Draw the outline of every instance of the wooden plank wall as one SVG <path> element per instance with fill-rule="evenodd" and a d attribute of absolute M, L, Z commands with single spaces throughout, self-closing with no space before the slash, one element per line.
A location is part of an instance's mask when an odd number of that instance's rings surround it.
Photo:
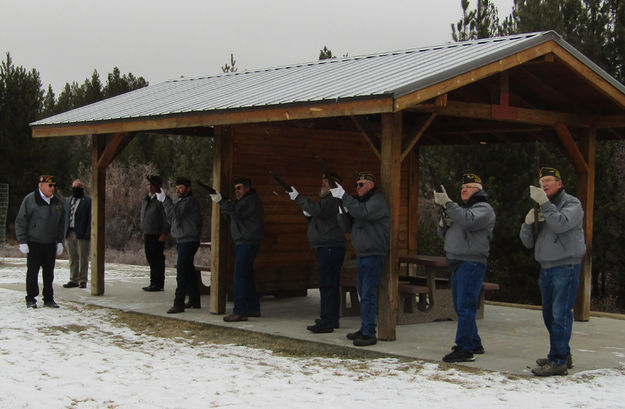
<path fill-rule="evenodd" d="M 256 283 L 259 292 L 265 294 L 283 291 L 295 291 L 318 287 L 315 255 L 306 238 L 307 222 L 300 209 L 288 196 L 269 174 L 270 169 L 286 182 L 296 187 L 299 192 L 314 200 L 318 198 L 322 173 L 314 155 L 319 155 L 324 161 L 328 169 L 341 175 L 344 181 L 343 186 L 349 194 L 355 194 L 355 177 L 358 170 L 372 170 L 379 179 L 379 161 L 360 133 L 331 130 L 318 130 L 281 126 L 244 125 L 232 128 L 233 148 L 232 176 L 249 176 L 264 205 L 265 213 L 264 239 L 255 263 Z M 400 243 L 402 249 L 407 249 L 408 191 L 407 186 L 402 186 L 402 201 L 400 226 Z M 402 169 L 402 179 L 407 181 L 407 164 Z M 355 257 L 349 245 L 347 258 Z M 234 193 L 227 193 L 231 198 Z"/>

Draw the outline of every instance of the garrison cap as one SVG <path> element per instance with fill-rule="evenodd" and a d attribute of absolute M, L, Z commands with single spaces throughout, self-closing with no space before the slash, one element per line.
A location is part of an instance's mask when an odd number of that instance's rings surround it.
<path fill-rule="evenodd" d="M 373 173 L 369 171 L 359 171 L 357 175 L 357 180 L 368 180 L 374 182 L 376 182 L 376 179 Z"/>
<path fill-rule="evenodd" d="M 329 173 L 323 173 L 322 178 L 324 179 L 328 179 L 328 181 L 332 181 L 339 184 L 342 183 L 342 179 L 338 174 L 331 172 L 327 172 Z"/>
<path fill-rule="evenodd" d="M 247 186 L 251 186 L 252 184 L 251 179 L 247 177 L 241 176 L 239 177 L 235 177 L 233 181 L 233 185 L 235 186 L 238 184 L 242 184 Z"/>
<path fill-rule="evenodd" d="M 482 180 L 481 179 L 478 175 L 471 173 L 464 173 L 462 177 L 462 184 L 469 184 L 471 183 L 482 184 Z"/>
<path fill-rule="evenodd" d="M 162 177 L 158 175 L 146 175 L 146 177 L 150 184 L 156 188 L 156 189 L 160 189 L 162 187 L 163 183 Z"/>
<path fill-rule="evenodd" d="M 540 169 L 540 173 L 539 177 L 541 178 L 545 176 L 554 176 L 557 180 L 561 180 L 561 175 L 559 170 L 555 168 L 551 167 L 543 167 Z"/>
<path fill-rule="evenodd" d="M 39 179 L 39 183 L 45 183 L 56 184 L 57 182 L 56 177 L 52 175 L 40 175 Z"/>
<path fill-rule="evenodd" d="M 180 185 L 191 186 L 191 182 L 188 178 L 183 176 L 178 176 L 180 177 L 177 177 L 175 182 L 176 186 Z"/>

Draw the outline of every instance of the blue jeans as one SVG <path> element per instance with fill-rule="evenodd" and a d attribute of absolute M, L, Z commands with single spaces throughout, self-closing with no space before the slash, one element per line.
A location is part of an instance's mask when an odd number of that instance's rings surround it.
<path fill-rule="evenodd" d="M 455 341 L 456 345 L 466 351 L 472 352 L 474 349 L 482 344 L 481 340 L 479 336 L 476 321 L 476 312 L 478 305 L 486 268 L 486 264 L 472 261 L 462 261 L 456 269 L 451 275 L 452 298 L 455 311 L 458 317 L 458 321 Z"/>
<path fill-rule="evenodd" d="M 254 278 L 254 271 L 253 264 L 259 249 L 259 244 L 238 244 L 234 246 L 236 258 L 234 272 L 234 306 L 233 313 L 238 315 L 247 316 L 249 312 L 255 312 L 260 311 L 259 299 L 256 290 Z"/>
<path fill-rule="evenodd" d="M 565 364 L 570 353 L 569 343 L 572 330 L 573 315 L 572 310 L 576 296 L 579 282 L 580 264 L 573 265 L 563 265 L 541 270 L 539 282 L 542 298 L 542 312 L 545 325 L 549 333 L 550 343 L 550 351 L 547 358 L 559 364 Z"/>
<path fill-rule="evenodd" d="M 372 256 L 357 256 L 357 289 L 360 297 L 361 309 L 361 325 L 360 330 L 364 336 L 376 337 L 376 333 L 378 298 L 378 288 L 382 268 L 384 264 L 385 256 L 377 255 Z"/>
<path fill-rule="evenodd" d="M 174 306 L 184 309 L 185 297 L 188 293 L 190 303 L 196 305 L 200 305 L 200 297 L 197 280 L 195 273 L 194 261 L 194 257 L 199 247 L 199 242 L 186 242 L 177 244 L 177 250 L 178 254 L 177 261 L 177 287 L 175 293 Z"/>
<path fill-rule="evenodd" d="M 339 321 L 340 293 L 339 295 L 340 277 L 340 272 L 342 268 L 345 252 L 345 247 L 318 247 L 317 254 L 319 281 L 320 299 L 320 326 L 335 326 Z"/>

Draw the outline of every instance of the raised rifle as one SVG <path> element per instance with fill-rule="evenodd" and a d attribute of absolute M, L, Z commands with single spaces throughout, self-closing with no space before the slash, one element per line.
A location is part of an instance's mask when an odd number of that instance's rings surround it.
<path fill-rule="evenodd" d="M 336 183 L 333 179 L 328 177 L 329 173 L 326 167 L 324 162 L 319 155 L 315 155 L 315 158 L 319 165 L 323 174 L 328 178 L 329 187 L 332 189 L 337 187 Z M 341 199 L 338 199 L 339 205 L 340 211 L 341 209 L 342 214 L 346 214 L 348 212 L 346 212 Z"/>
<path fill-rule="evenodd" d="M 208 194 L 216 194 L 217 192 L 215 189 L 210 186 L 209 186 L 198 180 L 196 180 L 196 183 L 201 187 L 205 189 L 210 193 Z"/>
<path fill-rule="evenodd" d="M 285 182 L 272 171 L 270 169 L 269 173 L 279 185 L 283 187 L 286 192 L 292 192 L 292 189 L 290 185 L 289 185 Z"/>
<path fill-rule="evenodd" d="M 423 161 L 424 164 L 428 171 L 431 180 L 433 185 L 434 191 L 438 192 L 442 192 L 441 188 L 442 184 L 437 177 L 432 167 L 429 162 Z M 440 210 L 440 216 L 444 218 L 448 216 L 445 210 L 442 206 L 438 206 Z"/>
<path fill-rule="evenodd" d="M 535 153 L 534 157 L 535 161 L 536 172 L 535 186 L 541 188 L 540 177 L 540 161 L 538 149 L 538 140 L 535 143 Z M 536 237 L 538 236 L 540 228 L 538 220 L 538 217 L 540 209 L 540 205 L 535 202 L 534 207 L 534 219 L 533 232 Z"/>

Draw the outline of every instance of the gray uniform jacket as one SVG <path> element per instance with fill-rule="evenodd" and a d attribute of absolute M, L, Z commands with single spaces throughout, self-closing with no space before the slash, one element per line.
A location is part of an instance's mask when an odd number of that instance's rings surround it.
<path fill-rule="evenodd" d="M 219 202 L 222 214 L 231 220 L 231 235 L 235 244 L 260 244 L 263 237 L 264 213 L 263 205 L 255 190 L 252 189 L 242 197 L 234 202 L 223 199 Z"/>
<path fill-rule="evenodd" d="M 37 190 L 26 195 L 22 202 L 15 221 L 15 228 L 18 241 L 22 244 L 30 242 L 45 244 L 56 243 L 61 243 L 63 240 L 64 226 L 64 213 L 62 201 L 56 196 L 52 197 L 49 206 L 42 198 L 39 191 Z"/>
<path fill-rule="evenodd" d="M 175 205 L 167 195 L 163 204 L 166 216 L 171 226 L 171 235 L 179 243 L 199 241 L 202 227 L 202 217 L 198 201 L 190 194 L 179 199 Z"/>
<path fill-rule="evenodd" d="M 154 197 L 151 198 L 150 195 L 146 195 L 142 201 L 141 205 L 140 220 L 141 231 L 145 234 L 158 235 L 170 233 L 170 225 L 167 219 L 163 205 Z"/>
<path fill-rule="evenodd" d="M 533 233 L 533 226 L 523 223 L 520 232 L 521 241 L 525 247 L 535 249 L 535 258 L 540 264 L 542 268 L 549 268 L 561 265 L 574 264 L 580 264 L 582 259 L 586 252 L 585 238 L 582 225 L 584 213 L 580 201 L 575 197 L 568 194 L 562 189 L 554 198 L 540 206 L 540 211 L 545 220 L 539 223 L 539 234 L 535 241 Z"/>
<path fill-rule="evenodd" d="M 463 207 L 454 202 L 448 203 L 444 209 L 453 222 L 450 227 L 438 227 L 438 235 L 444 239 L 444 248 L 447 260 L 466 261 L 472 261 L 486 263 L 488 258 L 493 229 L 495 225 L 496 217 L 493 209 L 487 201 L 488 195 L 484 190 L 479 190 L 471 196 Z"/>
<path fill-rule="evenodd" d="M 390 235 L 390 220 L 389 209 L 386 200 L 379 192 L 373 190 L 359 200 L 346 194 L 342 197 L 343 205 L 349 214 L 342 214 L 338 215 L 338 220 L 341 227 L 346 233 L 351 233 L 351 238 L 352 244 L 358 256 L 386 255 L 389 249 Z"/>
<path fill-rule="evenodd" d="M 296 197 L 295 201 L 300 207 L 311 215 L 308 225 L 307 235 L 312 248 L 327 247 L 345 247 L 345 235 L 338 223 L 336 215 L 338 214 L 338 199 L 334 198 L 330 193 L 323 197 L 319 201 L 315 202 L 300 194 Z"/>

